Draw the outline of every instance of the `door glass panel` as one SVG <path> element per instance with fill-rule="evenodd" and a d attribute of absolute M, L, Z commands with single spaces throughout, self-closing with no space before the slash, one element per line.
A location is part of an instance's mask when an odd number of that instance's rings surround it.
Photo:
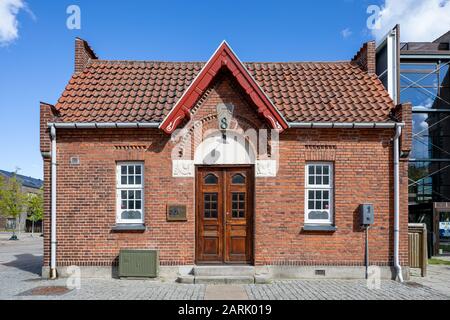
<path fill-rule="evenodd" d="M 209 174 L 205 176 L 204 181 L 205 184 L 217 184 L 218 182 L 218 177 L 213 174 Z"/>
<path fill-rule="evenodd" d="M 244 218 L 245 216 L 245 193 L 243 192 L 232 192 L 232 217 L 235 218 Z"/>
<path fill-rule="evenodd" d="M 217 218 L 217 204 L 218 194 L 216 193 L 204 193 L 204 217 L 207 218 Z"/>
<path fill-rule="evenodd" d="M 232 180 L 232 184 L 244 184 L 245 182 L 245 178 L 242 174 L 238 173 L 238 174 L 233 175 Z"/>

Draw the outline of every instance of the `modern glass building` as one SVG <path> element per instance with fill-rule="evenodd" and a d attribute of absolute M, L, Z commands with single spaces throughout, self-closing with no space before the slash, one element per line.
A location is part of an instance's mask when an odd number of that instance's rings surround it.
<path fill-rule="evenodd" d="M 450 52 L 450 31 L 432 42 L 416 42 L 400 43 L 399 102 L 411 102 L 413 106 L 413 126 L 412 147 L 409 166 L 409 222 L 425 222 L 429 231 L 429 251 L 433 254 L 450 254 L 450 81 L 449 74 Z"/>
<path fill-rule="evenodd" d="M 428 249 L 429 255 L 450 254 L 450 80 L 449 75 L 450 53 L 450 31 L 432 42 L 401 42 L 400 26 L 396 25 L 377 46 L 376 65 L 377 75 L 389 92 L 395 103 L 412 102 L 413 123 L 412 134 L 412 149 L 410 154 L 409 171 L 409 223 L 426 223 L 428 231 Z"/>

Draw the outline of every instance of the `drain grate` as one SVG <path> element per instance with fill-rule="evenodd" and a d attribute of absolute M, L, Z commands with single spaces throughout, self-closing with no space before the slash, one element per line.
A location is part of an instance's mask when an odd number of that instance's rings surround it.
<path fill-rule="evenodd" d="M 64 286 L 41 286 L 26 291 L 18 295 L 25 296 L 56 296 L 63 295 L 71 291 L 71 290 Z"/>

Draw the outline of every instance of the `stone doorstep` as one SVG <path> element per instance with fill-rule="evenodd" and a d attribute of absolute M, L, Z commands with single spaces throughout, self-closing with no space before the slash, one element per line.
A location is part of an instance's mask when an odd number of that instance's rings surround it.
<path fill-rule="evenodd" d="M 220 265 L 222 266 L 194 266 L 193 270 L 193 274 L 195 277 L 212 276 L 253 276 L 255 273 L 255 268 L 252 266 L 240 266 L 232 265 L 226 266 Z"/>
<path fill-rule="evenodd" d="M 260 275 L 255 273 L 255 266 L 235 266 L 194 266 L 190 274 L 181 275 L 177 278 L 177 282 L 187 284 L 243 284 L 266 283 L 270 283 L 271 278 L 267 275 Z"/>

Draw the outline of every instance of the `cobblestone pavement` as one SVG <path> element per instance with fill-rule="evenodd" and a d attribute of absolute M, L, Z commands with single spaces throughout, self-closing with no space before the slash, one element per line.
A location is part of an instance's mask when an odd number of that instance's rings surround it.
<path fill-rule="evenodd" d="M 450 297 L 440 293 L 428 287 L 412 282 L 398 283 L 400 282 L 386 280 L 381 282 L 380 289 L 369 289 L 365 280 L 287 280 L 285 281 L 279 281 L 266 285 L 247 285 L 246 290 L 250 299 L 265 300 L 365 300 L 421 300 L 450 299 Z"/>
<path fill-rule="evenodd" d="M 80 289 L 74 289 L 70 290 L 66 293 L 59 295 L 55 294 L 51 295 L 37 295 L 32 293 L 33 290 L 23 291 L 13 296 L 7 298 L 20 300 L 25 299 L 45 299 L 56 300 L 60 299 L 69 300 L 204 300 L 205 285 L 187 285 L 172 283 L 165 283 L 157 281 L 147 280 L 126 280 L 110 279 L 106 280 L 96 279 L 90 279 L 82 282 Z M 39 287 L 44 286 L 58 286 L 65 287 L 65 281 L 48 281 L 39 281 Z"/>
<path fill-rule="evenodd" d="M 42 280 L 40 276 L 42 261 L 42 238 L 37 235 L 32 239 L 29 234 L 22 234 L 19 241 L 8 241 L 10 234 L 0 233 L 0 299 L 126 299 L 177 299 L 184 300 L 205 298 L 205 292 L 210 292 L 210 299 L 219 298 L 216 288 L 209 288 L 205 285 L 188 285 L 149 280 L 88 279 L 81 279 L 81 289 L 67 290 L 66 285 L 66 279 L 50 280 Z M 425 282 L 419 283 L 419 279 L 413 278 L 414 282 L 402 284 L 392 281 L 383 281 L 379 290 L 368 290 L 365 280 L 303 280 L 279 281 L 266 285 L 251 285 L 239 286 L 242 290 L 242 299 L 246 295 L 251 299 L 397 299 L 450 299 L 450 294 L 446 295 L 445 287 L 439 292 L 439 281 L 449 280 L 450 272 L 445 275 L 439 274 L 440 280 L 433 280 L 433 287 L 427 286 Z M 222 288 L 221 294 L 226 291 L 236 298 L 234 291 Z M 228 298 L 221 295 L 221 299 Z"/>
<path fill-rule="evenodd" d="M 450 296 L 450 265 L 427 265 L 427 277 L 420 277 L 420 270 L 413 270 L 411 280 L 418 283 L 423 285 L 434 289 L 445 295 Z M 438 257 L 438 259 L 446 259 L 442 257 Z"/>
<path fill-rule="evenodd" d="M 186 285 L 149 280 L 90 279 L 82 279 L 80 289 L 66 290 L 66 279 L 50 280 L 42 280 L 40 276 L 42 261 L 42 238 L 37 235 L 33 238 L 28 234 L 22 234 L 19 241 L 8 241 L 10 234 L 0 233 L 0 299 L 107 299 L 136 299 L 155 300 L 164 299 L 195 300 L 204 298 L 205 290 L 205 285 Z M 36 295 L 33 289 L 38 289 L 42 287 L 49 287 L 45 295 Z M 63 290 L 56 294 L 49 294 L 55 290 Z M 41 292 L 47 290 L 43 288 Z"/>

